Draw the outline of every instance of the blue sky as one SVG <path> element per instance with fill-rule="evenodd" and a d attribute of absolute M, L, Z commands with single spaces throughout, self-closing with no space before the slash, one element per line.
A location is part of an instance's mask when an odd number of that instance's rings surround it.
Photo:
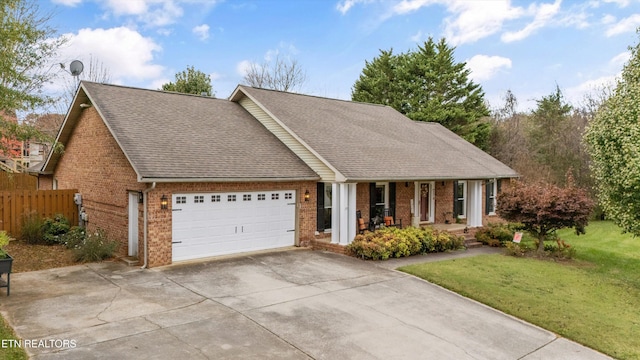
<path fill-rule="evenodd" d="M 247 64 L 271 61 L 277 56 L 296 60 L 307 73 L 307 81 L 299 92 L 349 100 L 352 87 L 368 60 L 372 60 L 382 49 L 402 52 L 415 49 L 430 36 L 437 39 L 444 37 L 455 50 L 456 61 L 467 63 L 474 80 L 482 86 L 491 107 L 499 107 L 508 88 L 517 96 L 522 110 L 534 108 L 536 99 L 549 94 L 559 85 L 570 102 L 578 104 L 585 94 L 606 83 L 611 83 L 629 57 L 628 47 L 639 41 L 635 30 L 640 24 L 640 0 L 541 1 L 459 0 L 199 0 L 39 0 L 41 11 L 54 13 L 50 24 L 70 40 L 55 61 L 67 63 L 77 58 L 87 65 L 92 59 L 108 70 L 112 83 L 154 89 L 174 79 L 174 74 L 190 66 L 209 74 L 217 97 L 225 99 L 242 80 Z M 62 77 L 52 85 L 53 92 L 62 81 Z"/>

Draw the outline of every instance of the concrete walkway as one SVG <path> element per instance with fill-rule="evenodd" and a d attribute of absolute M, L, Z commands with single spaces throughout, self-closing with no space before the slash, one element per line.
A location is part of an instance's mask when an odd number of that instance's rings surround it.
<path fill-rule="evenodd" d="M 23 340 L 22 344 L 35 359 L 270 359 L 607 359 L 604 355 L 414 277 L 388 268 L 398 264 L 393 262 L 368 262 L 335 254 L 305 250 L 294 250 L 246 256 L 149 270 L 127 267 L 119 263 L 100 263 L 34 272 L 13 274 L 11 297 L 0 297 L 0 310 Z M 447 256 L 467 256 L 481 251 L 453 253 Z"/>

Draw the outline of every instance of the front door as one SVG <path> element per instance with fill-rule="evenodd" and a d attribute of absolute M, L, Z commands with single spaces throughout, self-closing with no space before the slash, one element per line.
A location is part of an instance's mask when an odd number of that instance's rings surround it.
<path fill-rule="evenodd" d="M 420 186 L 420 221 L 425 222 L 429 221 L 430 210 L 429 207 L 429 183 L 422 183 Z"/>
<path fill-rule="evenodd" d="M 434 222 L 434 217 L 433 206 L 434 208 L 433 199 L 434 199 L 433 195 L 434 189 L 433 182 L 426 183 L 420 183 L 419 188 L 419 216 L 420 222 Z"/>

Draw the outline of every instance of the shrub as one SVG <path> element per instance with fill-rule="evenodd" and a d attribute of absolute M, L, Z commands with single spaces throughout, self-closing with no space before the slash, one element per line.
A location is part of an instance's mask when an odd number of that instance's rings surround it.
<path fill-rule="evenodd" d="M 24 215 L 21 228 L 21 239 L 30 244 L 36 244 L 42 241 L 43 230 L 43 226 L 44 222 L 40 215 L 36 212 L 32 212 Z"/>
<path fill-rule="evenodd" d="M 549 244 L 545 244 L 545 255 L 552 258 L 568 260 L 573 258 L 576 252 L 575 248 L 571 247 L 572 246 L 564 241 L 564 240 L 557 238 L 555 243 L 558 245 Z"/>
<path fill-rule="evenodd" d="M 103 260 L 112 257 L 117 249 L 118 245 L 116 241 L 108 239 L 104 230 L 100 229 L 92 233 L 87 233 L 83 241 L 73 249 L 75 260 L 79 262 L 90 262 Z"/>
<path fill-rule="evenodd" d="M 505 245 L 505 253 L 508 255 L 519 257 L 524 257 L 531 249 L 525 244 L 511 242 L 507 242 Z"/>
<path fill-rule="evenodd" d="M 0 259 L 6 258 L 7 253 L 3 250 L 4 246 L 8 245 L 10 240 L 10 238 L 6 231 L 0 231 Z"/>
<path fill-rule="evenodd" d="M 60 243 L 66 246 L 67 249 L 74 249 L 80 247 L 84 241 L 86 236 L 86 229 L 78 226 L 74 226 L 65 234 L 60 238 Z"/>
<path fill-rule="evenodd" d="M 61 214 L 56 214 L 53 218 L 49 218 L 45 219 L 42 225 L 42 241 L 47 245 L 51 245 L 56 244 L 61 242 L 61 236 L 65 234 L 69 231 L 70 227 L 69 221 Z"/>
<path fill-rule="evenodd" d="M 475 236 L 476 240 L 486 245 L 494 247 L 503 247 L 512 242 L 515 232 L 521 229 L 522 225 L 511 223 L 507 224 L 493 223 L 489 223 L 488 225 L 477 230 Z"/>
<path fill-rule="evenodd" d="M 419 228 L 411 227 L 400 229 L 392 227 L 388 227 L 356 236 L 353 242 L 347 246 L 348 253 L 364 259 L 383 260 L 393 257 L 398 258 L 424 253 L 447 251 L 461 248 L 464 242 L 464 238 L 452 235 L 445 231 L 439 232 L 431 228 Z"/>

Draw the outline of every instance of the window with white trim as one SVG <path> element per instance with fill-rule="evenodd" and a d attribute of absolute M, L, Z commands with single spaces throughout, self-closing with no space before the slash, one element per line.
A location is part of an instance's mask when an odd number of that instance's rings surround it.
<path fill-rule="evenodd" d="M 488 215 L 496 215 L 496 209 L 497 183 L 497 179 L 491 179 L 486 182 L 486 211 Z"/>
<path fill-rule="evenodd" d="M 389 196 L 388 187 L 389 183 L 385 182 L 383 183 L 376 183 L 375 196 L 375 216 L 384 217 L 384 209 L 389 207 Z"/>
<path fill-rule="evenodd" d="M 194 196 L 194 203 L 204 203 L 204 196 Z"/>

